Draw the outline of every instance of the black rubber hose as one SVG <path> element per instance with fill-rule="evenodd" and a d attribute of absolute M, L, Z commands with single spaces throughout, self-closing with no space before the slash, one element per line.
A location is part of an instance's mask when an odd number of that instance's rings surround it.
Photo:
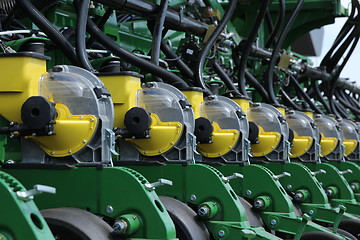
<path fill-rule="evenodd" d="M 98 28 L 102 30 L 104 26 L 108 20 L 111 15 L 112 14 L 114 13 L 114 9 L 113 9 L 109 7 L 108 7 L 106 11 L 99 21 L 99 22 L 96 23 L 98 27 Z M 94 41 L 94 39 L 95 38 L 91 37 L 87 40 L 86 44 L 90 49 Z"/>
<path fill-rule="evenodd" d="M 296 79 L 292 74 L 287 75 L 290 77 L 290 81 L 294 87 L 297 92 L 300 93 L 303 98 L 316 113 L 321 114 L 322 114 L 322 112 L 314 103 L 306 92 L 304 92 L 302 88 Z"/>
<path fill-rule="evenodd" d="M 235 93 L 236 98 L 237 97 L 241 95 L 238 90 L 235 86 L 232 80 L 226 73 L 224 70 L 216 60 L 214 60 L 213 63 L 213 68 L 215 72 L 220 78 L 224 83 L 229 90 L 234 93 Z"/>
<path fill-rule="evenodd" d="M 65 55 L 74 65 L 79 66 L 79 64 L 75 51 L 73 47 L 61 33 L 42 15 L 29 0 L 18 0 L 18 2 L 24 11 L 28 14 L 30 18 L 48 37 L 54 44 L 62 50 Z"/>
<path fill-rule="evenodd" d="M 278 53 L 281 48 L 287 34 L 292 24 L 296 18 L 301 9 L 302 6 L 304 2 L 304 0 L 298 0 L 296 5 L 291 14 L 289 19 L 280 34 L 278 41 L 277 41 L 273 50 L 272 55 L 270 59 L 268 68 L 266 72 L 266 88 L 268 92 L 271 105 L 272 104 L 279 105 L 274 92 L 273 83 L 273 75 L 276 62 L 278 58 Z"/>
<path fill-rule="evenodd" d="M 96 72 L 95 70 L 92 66 L 89 60 L 88 55 L 86 51 L 86 29 L 90 0 L 76 0 L 78 1 L 74 1 L 74 5 L 76 5 L 77 12 L 76 25 L 76 30 L 75 34 L 76 36 L 76 51 L 81 67 L 87 70 L 92 72 Z"/>
<path fill-rule="evenodd" d="M 325 100 L 321 93 L 321 91 L 319 85 L 318 85 L 316 80 L 315 79 L 312 83 L 312 88 L 315 94 L 316 98 L 320 101 L 327 112 L 327 113 L 331 113 L 331 110 L 328 104 Z"/>
<path fill-rule="evenodd" d="M 250 83 L 250 85 L 254 87 L 256 90 L 261 96 L 265 102 L 267 102 L 269 101 L 269 97 L 268 94 L 264 88 L 254 76 L 247 71 L 245 69 L 245 76 L 246 80 Z"/>
<path fill-rule="evenodd" d="M 263 0 L 255 21 L 251 31 L 246 41 L 243 53 L 241 55 L 238 72 L 238 84 L 239 92 L 245 96 L 245 97 L 249 97 L 246 91 L 245 80 L 245 71 L 248 57 L 249 57 L 252 47 L 257 35 L 257 33 L 266 14 L 266 11 L 270 0 Z"/>
<path fill-rule="evenodd" d="M 229 21 L 235 10 L 237 2 L 237 0 L 230 0 L 229 4 L 219 24 L 211 35 L 210 37 L 201 51 L 199 55 L 194 74 L 195 82 L 197 85 L 205 90 L 205 95 L 209 95 L 213 94 L 211 92 L 207 87 L 203 79 L 203 69 L 206 59 L 206 57 L 216 41 L 218 37 L 225 27 Z"/>
<path fill-rule="evenodd" d="M 151 73 L 152 74 L 161 78 L 166 82 L 180 89 L 188 88 L 189 87 L 187 83 L 179 77 L 163 68 L 156 65 L 151 62 L 147 61 L 122 48 L 118 45 L 102 32 L 90 18 L 88 18 L 87 27 L 88 31 L 97 41 L 116 55 L 120 57 L 126 61 L 138 67 Z"/>
<path fill-rule="evenodd" d="M 346 97 L 345 97 L 343 92 L 338 89 L 337 90 L 335 93 L 335 96 L 339 101 L 342 105 L 349 109 L 355 114 L 360 114 L 360 109 L 353 106 L 351 104 Z"/>
<path fill-rule="evenodd" d="M 278 14 L 275 25 L 265 45 L 265 48 L 268 48 L 274 44 L 275 41 L 276 43 L 276 37 L 279 31 L 284 19 L 285 15 L 285 1 L 283 0 L 279 0 L 278 7 L 279 5 Z"/>
<path fill-rule="evenodd" d="M 194 74 L 190 68 L 181 60 L 177 54 L 175 54 L 164 40 L 161 40 L 161 48 L 162 52 L 166 55 L 166 57 L 170 59 L 179 70 L 180 72 L 184 77 L 189 79 L 193 81 L 194 79 Z"/>
<path fill-rule="evenodd" d="M 336 101 L 334 101 L 334 107 L 335 107 L 337 112 L 337 116 L 342 117 L 340 118 L 351 119 L 350 115 L 342 105 L 341 105 Z"/>
<path fill-rule="evenodd" d="M 299 106 L 295 104 L 288 94 L 286 93 L 284 89 L 280 88 L 280 92 L 282 97 L 283 102 L 284 100 L 285 105 L 295 110 L 301 110 Z"/>
<path fill-rule="evenodd" d="M 159 65 L 160 52 L 161 42 L 163 38 L 162 35 L 165 19 L 166 14 L 168 7 L 168 0 L 161 0 L 160 4 L 159 9 L 158 17 L 156 19 L 153 32 L 152 46 L 151 51 L 151 60 L 154 64 Z"/>

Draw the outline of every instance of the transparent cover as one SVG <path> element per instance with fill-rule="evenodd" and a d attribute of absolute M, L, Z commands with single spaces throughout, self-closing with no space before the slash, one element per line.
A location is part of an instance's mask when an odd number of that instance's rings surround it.
<path fill-rule="evenodd" d="M 154 113 L 159 117 L 161 121 L 166 122 L 177 122 L 183 118 L 182 112 L 178 102 L 178 98 L 175 94 L 170 91 L 166 89 L 156 88 L 149 88 L 145 87 L 138 92 L 137 105 L 145 109 L 149 112 Z"/>
<path fill-rule="evenodd" d="M 282 132 L 278 117 L 276 113 L 267 108 L 261 106 L 254 106 L 248 109 L 248 113 L 247 114 L 249 121 L 255 122 L 256 124 L 260 126 L 267 132 Z"/>
<path fill-rule="evenodd" d="M 300 136 L 310 136 L 312 137 L 314 133 L 313 132 L 313 128 L 311 125 L 310 121 L 303 116 L 299 114 L 295 113 L 291 114 L 287 114 L 286 117 L 289 127 L 294 131 Z"/>
<path fill-rule="evenodd" d="M 337 127 L 338 125 L 337 121 L 333 119 L 330 117 L 321 115 L 317 115 L 314 120 L 321 133 L 326 137 L 338 138 L 340 133 Z"/>
<path fill-rule="evenodd" d="M 62 72 L 51 72 L 53 73 L 44 74 L 40 81 L 40 90 L 39 88 L 40 95 L 45 97 L 51 101 L 57 103 L 63 104 L 67 106 L 73 115 L 93 115 L 98 117 L 99 113 L 98 114 L 97 100 L 96 96 L 93 91 L 93 85 L 83 77 L 79 75 L 70 73 Z"/>
<path fill-rule="evenodd" d="M 358 138 L 358 134 L 357 130 L 358 126 L 354 123 L 348 120 L 343 119 L 343 120 L 340 124 L 340 126 L 343 132 L 344 138 L 348 140 L 357 140 Z"/>
<path fill-rule="evenodd" d="M 236 110 L 229 104 L 223 101 L 220 101 L 216 98 L 212 99 L 209 99 L 202 103 L 201 108 L 201 116 L 206 118 L 210 120 L 211 122 L 215 122 L 219 124 L 220 128 L 225 129 L 232 129 L 238 127 L 239 123 L 236 114 Z"/>

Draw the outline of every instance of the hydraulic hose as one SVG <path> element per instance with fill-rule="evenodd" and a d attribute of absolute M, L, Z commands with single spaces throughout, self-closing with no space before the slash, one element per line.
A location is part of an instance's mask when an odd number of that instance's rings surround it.
<path fill-rule="evenodd" d="M 300 110 L 299 106 L 297 106 L 286 92 L 281 88 L 280 87 L 280 92 L 283 100 L 286 106 L 290 107 L 295 110 Z"/>
<path fill-rule="evenodd" d="M 76 50 L 77 56 L 79 60 L 80 65 L 85 69 L 92 72 L 95 72 L 95 70 L 92 66 L 89 60 L 86 50 L 86 40 L 85 36 L 86 32 L 86 27 L 87 21 L 90 2 L 90 0 L 79 0 L 73 4 L 76 4 L 77 13 L 76 26 Z"/>
<path fill-rule="evenodd" d="M 112 14 L 114 13 L 114 9 L 113 9 L 109 7 L 108 7 L 106 11 L 99 21 L 99 22 L 96 23 L 98 27 L 98 28 L 102 30 L 104 26 L 108 20 L 111 15 Z M 87 40 L 86 44 L 90 49 L 94 41 L 94 38 L 91 37 Z"/>
<path fill-rule="evenodd" d="M 276 41 L 276 36 L 278 33 L 283 22 L 285 15 L 285 0 L 279 0 L 278 6 L 279 6 L 277 19 L 273 30 L 272 31 L 265 45 L 265 48 L 269 48 L 272 44 L 273 46 L 274 41 Z"/>
<path fill-rule="evenodd" d="M 301 9 L 302 6 L 304 2 L 304 0 L 298 0 L 296 5 L 292 12 L 290 17 L 280 34 L 278 41 L 276 43 L 271 56 L 268 68 L 266 74 L 266 88 L 268 92 L 271 105 L 272 104 L 279 105 L 274 92 L 273 83 L 273 75 L 275 66 L 277 59 L 278 53 L 281 48 L 287 34 L 292 24 L 296 18 Z"/>
<path fill-rule="evenodd" d="M 205 84 L 202 74 L 203 74 L 203 68 L 206 60 L 206 56 L 207 56 L 210 50 L 216 41 L 218 37 L 225 27 L 229 21 L 235 10 L 237 2 L 237 0 L 230 0 L 229 4 L 224 14 L 224 15 L 219 24 L 211 35 L 207 42 L 201 51 L 198 58 L 197 64 L 195 68 L 196 69 L 194 73 L 195 81 L 197 85 L 205 90 L 205 95 L 210 95 L 212 94 Z"/>
<path fill-rule="evenodd" d="M 253 24 L 252 30 L 247 39 L 245 45 L 243 53 L 241 55 L 240 64 L 239 62 L 238 79 L 238 86 L 240 93 L 244 95 L 246 97 L 248 97 L 246 90 L 245 81 L 245 70 L 247 62 L 247 60 L 250 54 L 252 47 L 252 45 L 255 40 L 260 26 L 265 16 L 268 5 L 270 1 L 271 0 L 263 0 L 259 11 L 256 18 L 254 25 Z"/>
<path fill-rule="evenodd" d="M 320 89 L 316 80 L 315 79 L 312 83 L 312 88 L 317 98 L 322 104 L 325 109 L 326 109 L 327 113 L 331 113 L 331 110 L 328 104 L 325 100 L 321 93 Z"/>
<path fill-rule="evenodd" d="M 226 73 L 224 70 L 216 60 L 214 60 L 213 63 L 213 68 L 215 72 L 220 78 L 224 83 L 229 90 L 234 93 L 235 93 L 236 96 L 240 96 L 241 95 L 238 90 L 234 85 L 233 81 L 232 80 Z"/>
<path fill-rule="evenodd" d="M 247 71 L 245 69 L 245 76 L 246 80 L 250 83 L 250 85 L 254 87 L 256 90 L 261 96 L 265 102 L 267 102 L 269 101 L 269 97 L 268 94 L 264 88 L 254 76 Z"/>
<path fill-rule="evenodd" d="M 65 55 L 74 65 L 79 66 L 79 64 L 75 51 L 73 47 L 63 35 L 44 17 L 35 7 L 30 1 L 31 0 L 18 0 L 17 2 L 19 3 L 22 8 L 29 16 L 32 21 L 48 36 L 51 41 L 63 51 Z"/>
<path fill-rule="evenodd" d="M 316 113 L 321 114 L 322 114 L 321 110 L 316 106 L 307 93 L 305 93 L 300 85 L 296 79 L 292 74 L 289 74 L 291 83 L 292 83 L 295 89 L 298 93 L 300 93 L 303 98 Z"/>
<path fill-rule="evenodd" d="M 154 64 L 159 65 L 160 52 L 161 42 L 163 37 L 162 36 L 163 28 L 168 7 L 168 0 L 161 0 L 159 8 L 159 13 L 158 17 L 155 22 L 153 33 L 152 45 L 151 52 L 151 60 Z"/>
<path fill-rule="evenodd" d="M 102 32 L 90 18 L 88 18 L 87 27 L 89 33 L 100 43 L 116 55 L 120 57 L 126 61 L 134 65 L 151 73 L 152 74 L 161 78 L 166 82 L 180 89 L 189 88 L 188 84 L 179 77 L 163 68 L 156 65 L 149 61 L 145 60 L 122 48 L 113 41 Z"/>
<path fill-rule="evenodd" d="M 170 59 L 174 59 L 175 60 L 171 60 L 179 70 L 183 77 L 187 78 L 193 81 L 194 79 L 194 74 L 190 68 L 183 62 L 179 56 L 178 56 L 171 50 L 170 46 L 167 45 L 164 40 L 161 40 L 161 48 L 162 52 L 166 55 L 166 57 Z"/>

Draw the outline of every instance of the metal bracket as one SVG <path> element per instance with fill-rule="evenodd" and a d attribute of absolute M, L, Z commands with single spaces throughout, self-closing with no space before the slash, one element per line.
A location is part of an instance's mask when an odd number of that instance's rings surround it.
<path fill-rule="evenodd" d="M 338 227 L 346 210 L 346 207 L 342 205 L 338 205 L 339 211 L 334 221 L 333 226 L 333 232 L 336 233 L 337 233 Z"/>
<path fill-rule="evenodd" d="M 156 187 L 165 185 L 172 186 L 173 184 L 173 182 L 169 180 L 165 179 L 158 179 L 158 181 L 153 183 L 148 183 L 144 184 L 145 188 L 149 191 L 151 191 L 155 190 Z"/>
<path fill-rule="evenodd" d="M 302 215 L 302 220 L 294 237 L 294 240 L 300 240 L 301 237 L 305 230 L 306 226 L 309 221 L 311 221 L 311 217 L 309 215 L 305 214 Z"/>
<path fill-rule="evenodd" d="M 349 173 L 353 173 L 354 172 L 350 169 L 348 169 L 344 171 L 340 171 L 338 172 L 342 175 Z"/>
<path fill-rule="evenodd" d="M 278 180 L 283 177 L 291 177 L 291 174 L 287 172 L 283 172 L 282 174 L 276 175 L 272 177 L 276 180 Z"/>
<path fill-rule="evenodd" d="M 42 185 L 36 185 L 32 186 L 34 187 L 33 189 L 26 191 L 17 191 L 16 193 L 18 197 L 19 198 L 24 201 L 27 202 L 25 201 L 33 200 L 35 195 L 42 194 L 40 193 L 45 193 L 56 194 L 56 188 L 48 186 Z"/>
<path fill-rule="evenodd" d="M 233 173 L 233 174 L 227 177 L 223 176 L 222 179 L 224 183 L 228 183 L 230 180 L 238 178 L 244 178 L 244 176 L 242 174 L 238 173 Z"/>
<path fill-rule="evenodd" d="M 311 172 L 311 175 L 314 176 L 318 175 L 319 174 L 326 174 L 327 172 L 325 170 L 321 169 L 318 171 Z"/>

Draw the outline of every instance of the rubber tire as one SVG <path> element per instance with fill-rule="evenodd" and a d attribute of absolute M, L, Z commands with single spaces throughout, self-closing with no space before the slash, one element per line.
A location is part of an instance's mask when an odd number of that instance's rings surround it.
<path fill-rule="evenodd" d="M 41 213 L 45 219 L 51 230 L 56 239 L 63 240 L 100 240 L 113 239 L 110 233 L 114 230 L 107 223 L 97 216 L 89 212 L 80 209 L 72 208 L 55 208 L 51 209 L 42 210 Z"/>
<path fill-rule="evenodd" d="M 174 223 L 176 230 L 177 238 L 180 240 L 211 240 L 210 235 L 204 223 L 200 220 L 198 218 L 197 214 L 188 206 L 182 202 L 173 198 L 162 196 L 160 196 L 161 201 L 165 207 Z"/>
<path fill-rule="evenodd" d="M 239 196 L 238 196 L 245 210 L 247 219 L 249 222 L 251 226 L 261 227 L 265 227 L 265 225 L 262 220 L 259 214 L 256 212 L 251 204 L 243 198 Z"/>
<path fill-rule="evenodd" d="M 353 235 L 345 230 L 338 228 L 337 233 L 338 234 L 342 236 L 344 236 L 352 240 L 357 240 L 357 238 Z M 329 230 L 333 231 L 333 227 L 328 227 Z"/>
<path fill-rule="evenodd" d="M 344 219 L 340 221 L 339 228 L 344 230 L 348 232 L 358 239 L 360 239 L 360 220 L 354 219 Z"/>
<path fill-rule="evenodd" d="M 309 232 L 305 233 L 301 236 L 301 240 L 340 240 L 342 239 L 335 236 L 325 232 L 321 232 L 315 231 L 313 232 Z"/>

